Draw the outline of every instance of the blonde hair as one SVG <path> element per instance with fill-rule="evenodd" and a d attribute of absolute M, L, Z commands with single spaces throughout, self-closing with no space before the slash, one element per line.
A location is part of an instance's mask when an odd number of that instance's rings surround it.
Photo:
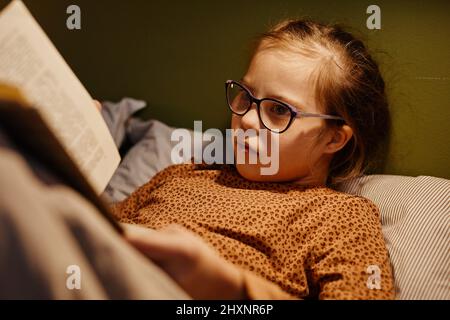
<path fill-rule="evenodd" d="M 307 57 L 317 60 L 317 67 L 313 75 L 317 103 L 322 112 L 344 118 L 346 124 L 352 128 L 353 136 L 342 149 L 335 153 L 330 164 L 327 185 L 333 186 L 348 179 L 359 176 L 372 170 L 380 170 L 384 163 L 385 149 L 388 145 L 389 141 L 391 123 L 387 97 L 385 91 L 385 84 L 377 64 L 372 58 L 364 44 L 338 25 L 327 25 L 307 20 L 287 20 L 278 24 L 258 38 L 253 55 L 262 50 L 273 48 L 287 50 L 302 57 Z M 327 120 L 327 127 L 340 126 L 344 124 L 331 120 Z"/>

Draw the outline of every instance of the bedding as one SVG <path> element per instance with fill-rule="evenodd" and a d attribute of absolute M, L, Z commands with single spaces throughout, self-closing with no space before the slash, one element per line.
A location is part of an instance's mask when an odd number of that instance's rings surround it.
<path fill-rule="evenodd" d="M 390 175 L 372 175 L 354 179 L 342 184 L 337 188 L 341 191 L 362 196 L 373 201 L 379 208 L 381 215 L 382 229 L 393 267 L 397 293 L 397 299 L 450 299 L 450 181 L 446 179 L 428 176 L 413 177 Z"/>
<path fill-rule="evenodd" d="M 111 203 L 123 200 L 137 188 L 145 183 L 158 172 L 172 164 L 170 157 L 171 149 L 177 143 L 170 140 L 173 128 L 157 120 L 150 120 L 146 121 L 131 116 L 136 112 L 140 110 L 146 106 L 146 102 L 129 98 L 124 98 L 119 103 L 106 102 L 102 102 L 102 114 L 118 148 L 122 149 L 124 144 L 128 145 L 127 152 L 123 156 L 122 161 L 109 183 L 103 195 L 106 200 Z"/>

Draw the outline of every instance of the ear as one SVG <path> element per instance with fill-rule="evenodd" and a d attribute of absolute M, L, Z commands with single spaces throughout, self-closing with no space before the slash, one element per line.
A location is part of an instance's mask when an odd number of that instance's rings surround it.
<path fill-rule="evenodd" d="M 324 152 L 327 153 L 331 154 L 335 153 L 343 148 L 351 138 L 353 135 L 353 130 L 347 125 L 343 125 L 343 126 L 336 128 L 331 129 L 328 138 L 327 143 L 326 143 Z"/>

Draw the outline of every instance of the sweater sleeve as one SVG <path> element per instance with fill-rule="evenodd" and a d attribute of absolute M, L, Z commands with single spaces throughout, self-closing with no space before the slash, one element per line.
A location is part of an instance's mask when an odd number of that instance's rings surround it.
<path fill-rule="evenodd" d="M 378 209 L 370 200 L 360 197 L 349 197 L 338 206 L 328 206 L 326 212 L 327 217 L 323 230 L 316 235 L 313 243 L 310 275 L 311 274 L 312 285 L 316 288 L 319 299 L 393 299 L 395 294 L 392 271 L 381 228 Z"/>

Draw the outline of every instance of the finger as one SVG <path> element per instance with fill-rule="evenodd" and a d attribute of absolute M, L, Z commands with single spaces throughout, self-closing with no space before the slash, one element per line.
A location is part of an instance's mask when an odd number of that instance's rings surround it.
<path fill-rule="evenodd" d="M 179 234 L 192 235 L 194 236 L 195 234 L 191 231 L 184 227 L 178 224 L 170 224 L 158 230 L 161 232 L 169 233 L 174 234 Z"/>
<path fill-rule="evenodd" d="M 96 107 L 100 112 L 102 108 L 102 107 L 101 103 L 97 100 L 93 100 Z"/>
<path fill-rule="evenodd" d="M 184 241 L 175 234 L 165 231 L 158 231 L 138 226 L 128 225 L 125 230 L 125 237 L 128 242 L 151 259 L 163 261 L 170 260 L 176 258 L 186 258 L 186 245 Z"/>
<path fill-rule="evenodd" d="M 135 237 L 144 236 L 148 234 L 153 232 L 157 232 L 156 230 L 138 225 L 126 223 L 121 223 L 122 228 L 123 226 L 124 232 L 124 236 L 127 237 Z"/>

